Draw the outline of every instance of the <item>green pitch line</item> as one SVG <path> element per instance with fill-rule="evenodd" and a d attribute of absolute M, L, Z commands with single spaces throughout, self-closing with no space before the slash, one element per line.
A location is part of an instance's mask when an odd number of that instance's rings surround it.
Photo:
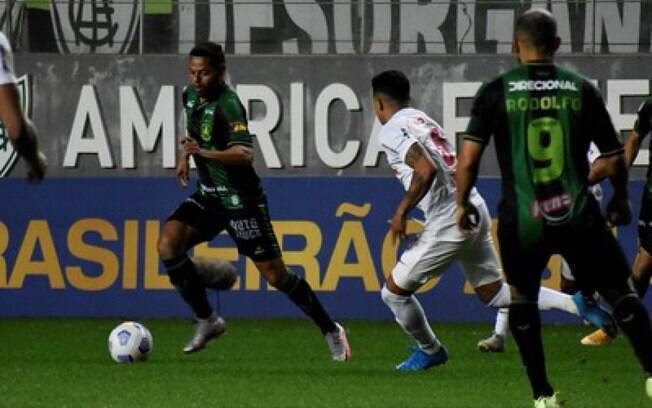
<path fill-rule="evenodd" d="M 121 320 L 43 320 L 0 320 L 0 406 L 17 407 L 372 407 L 531 407 L 530 392 L 513 340 L 508 343 L 508 350 L 502 354 L 480 354 L 475 347 L 477 340 L 491 331 L 488 325 L 435 325 L 435 329 L 450 351 L 451 357 L 447 365 L 419 374 L 402 374 L 394 371 L 393 366 L 407 356 L 409 342 L 397 326 L 388 322 L 343 322 L 349 331 L 354 360 L 349 365 L 330 362 L 326 345 L 317 329 L 304 320 L 229 320 L 226 336 L 209 344 L 206 350 L 188 357 L 179 351 L 192 332 L 189 321 L 143 319 L 154 335 L 154 350 L 148 362 L 129 365 L 118 365 L 109 358 L 106 342 L 109 332 Z M 544 329 L 549 371 L 553 383 L 569 407 L 648 407 L 642 375 L 626 341 L 621 338 L 607 348 L 589 348 L 579 345 L 579 339 L 589 331 L 583 327 L 548 327 Z"/>

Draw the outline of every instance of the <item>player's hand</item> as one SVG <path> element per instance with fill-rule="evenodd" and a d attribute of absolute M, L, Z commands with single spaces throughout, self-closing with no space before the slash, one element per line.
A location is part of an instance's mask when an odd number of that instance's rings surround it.
<path fill-rule="evenodd" d="M 457 224 L 459 229 L 463 232 L 467 234 L 474 234 L 477 232 L 479 223 L 479 213 L 476 207 L 469 203 L 465 205 L 457 205 Z"/>
<path fill-rule="evenodd" d="M 399 243 L 407 238 L 406 231 L 406 222 L 405 215 L 400 213 L 395 213 L 391 220 L 389 221 L 392 238 L 392 243 L 394 244 Z"/>
<path fill-rule="evenodd" d="M 47 168 L 47 160 L 45 156 L 42 152 L 38 151 L 35 159 L 30 163 L 28 163 L 28 169 L 27 178 L 29 182 L 36 183 L 40 182 L 44 178 Z"/>
<path fill-rule="evenodd" d="M 631 222 L 632 214 L 631 205 L 627 197 L 620 197 L 614 196 L 610 201 L 607 206 L 606 215 L 607 222 L 610 227 L 621 225 L 627 225 Z"/>
<path fill-rule="evenodd" d="M 183 188 L 186 188 L 188 183 L 189 178 L 190 166 L 189 162 L 188 157 L 184 155 L 181 159 L 177 165 L 176 170 L 176 176 L 179 183 Z"/>
<path fill-rule="evenodd" d="M 184 152 L 188 154 L 199 154 L 201 149 L 197 141 L 189 137 L 185 137 L 181 140 L 181 144 L 183 145 Z"/>

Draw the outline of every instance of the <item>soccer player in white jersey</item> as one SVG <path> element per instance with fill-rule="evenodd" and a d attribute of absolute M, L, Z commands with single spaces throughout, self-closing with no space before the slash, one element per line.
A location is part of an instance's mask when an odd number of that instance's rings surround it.
<path fill-rule="evenodd" d="M 507 307 L 511 301 L 508 286 L 503 282 L 490 230 L 491 219 L 484 200 L 476 190 L 471 193 L 471 200 L 478 211 L 475 218 L 476 234 L 464 234 L 456 225 L 455 181 L 453 176 L 457 160 L 440 126 L 423 112 L 409 107 L 410 87 L 408 79 L 400 71 L 386 71 L 374 77 L 372 81 L 374 112 L 383 126 L 378 135 L 390 165 L 406 191 L 389 223 L 395 241 L 405 237 L 407 214 L 417 206 L 425 216 L 424 230 L 415 243 L 404 252 L 381 291 L 382 299 L 392 311 L 398 324 L 418 343 L 411 355 L 395 368 L 401 371 L 418 371 L 445 363 L 449 353 L 435 335 L 414 292 L 430 279 L 439 276 L 454 262 L 460 262 L 466 277 L 484 303 L 497 308 Z M 540 302 L 551 307 L 579 315 L 578 306 L 570 296 L 542 287 Z M 581 307 L 583 314 L 591 314 L 594 321 L 609 318 L 602 310 Z"/>
<path fill-rule="evenodd" d="M 45 156 L 38 150 L 36 134 L 34 128 L 24 115 L 22 111 L 13 66 L 13 56 L 10 44 L 4 34 L 0 31 L 0 119 L 6 130 L 9 139 L 18 155 L 26 161 L 28 168 L 28 180 L 38 182 L 44 177 L 46 166 Z"/>

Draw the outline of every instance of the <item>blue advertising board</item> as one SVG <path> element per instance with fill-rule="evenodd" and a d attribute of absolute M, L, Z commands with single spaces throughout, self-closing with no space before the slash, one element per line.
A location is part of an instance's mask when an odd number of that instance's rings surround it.
<path fill-rule="evenodd" d="M 156 244 L 160 228 L 166 217 L 193 189 L 181 190 L 172 178 L 53 178 L 33 187 L 20 179 L 3 179 L 0 203 L 0 317 L 27 316 L 53 316 L 188 317 L 191 312 L 170 285 L 157 255 Z M 266 178 L 264 182 L 276 231 L 288 266 L 306 278 L 331 313 L 338 318 L 390 319 L 390 313 L 380 299 L 379 292 L 400 251 L 389 239 L 387 222 L 402 194 L 401 186 L 394 178 L 293 177 L 289 178 Z M 221 312 L 228 317 L 298 317 L 303 315 L 285 296 L 269 287 L 260 277 L 253 264 L 240 257 L 228 235 L 220 235 L 213 241 L 194 249 L 197 255 L 217 256 L 236 262 L 241 277 L 233 290 L 210 295 Z M 496 313 L 476 299 L 458 268 L 454 267 L 442 277 L 427 284 L 419 295 L 431 319 L 441 321 L 490 321 Z M 500 196 L 500 182 L 496 179 L 482 179 L 478 185 L 493 214 Z M 617 231 L 619 239 L 631 261 L 636 252 L 636 231 L 634 223 Z M 559 261 L 558 257 L 552 259 L 543 283 L 556 288 L 559 277 Z M 631 183 L 634 212 L 638 213 L 642 182 Z M 557 313 L 546 313 L 544 319 L 550 322 L 575 322 L 579 320 Z M 409 231 L 419 231 L 419 222 L 411 221 Z"/>

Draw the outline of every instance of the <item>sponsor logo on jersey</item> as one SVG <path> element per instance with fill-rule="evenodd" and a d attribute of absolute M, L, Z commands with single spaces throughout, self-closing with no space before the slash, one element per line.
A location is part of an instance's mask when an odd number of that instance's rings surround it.
<path fill-rule="evenodd" d="M 532 201 L 531 210 L 532 217 L 536 219 L 543 218 L 547 221 L 553 224 L 561 223 L 567 220 L 570 215 L 570 210 L 573 203 L 573 198 L 567 193 L 565 193 L 544 199 Z"/>
<path fill-rule="evenodd" d="M 7 131 L 4 125 L 0 121 L 0 177 L 4 177 L 8 175 L 13 167 L 17 160 L 18 156 L 9 140 Z M 18 88 L 21 107 L 26 117 L 29 117 L 31 112 L 30 84 L 28 75 L 24 75 L 17 79 L 17 88 Z"/>
<path fill-rule="evenodd" d="M 524 91 L 537 91 L 560 90 L 567 90 L 576 91 L 578 90 L 576 85 L 573 81 L 567 80 L 522 80 L 520 81 L 510 81 L 508 90 L 509 92 Z"/>
<path fill-rule="evenodd" d="M 88 1 L 80 0 L 78 1 L 56 1 L 50 2 L 52 24 L 55 29 L 55 35 L 58 47 L 61 53 L 126 53 L 133 43 L 140 16 L 138 7 L 139 2 L 135 0 L 118 1 L 106 0 Z"/>
<path fill-rule="evenodd" d="M 248 131 L 248 128 L 246 124 L 241 122 L 236 122 L 231 125 L 233 133 L 244 132 Z"/>

